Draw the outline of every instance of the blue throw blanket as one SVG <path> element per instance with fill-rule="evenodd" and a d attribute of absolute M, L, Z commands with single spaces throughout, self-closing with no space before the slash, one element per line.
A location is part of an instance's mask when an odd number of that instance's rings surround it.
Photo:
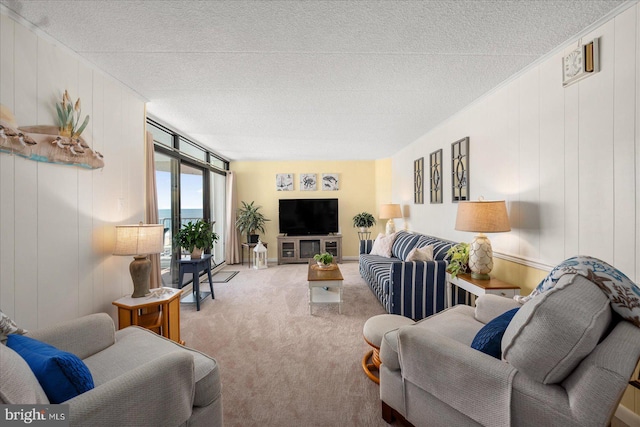
<path fill-rule="evenodd" d="M 554 287 L 560 277 L 569 274 L 583 276 L 596 285 L 607 295 L 611 302 L 612 309 L 634 325 L 640 328 L 640 287 L 634 283 L 624 274 L 604 261 L 589 256 L 578 256 L 567 259 L 553 269 L 527 297 L 514 297 L 519 303 L 524 303 L 537 295 Z"/>

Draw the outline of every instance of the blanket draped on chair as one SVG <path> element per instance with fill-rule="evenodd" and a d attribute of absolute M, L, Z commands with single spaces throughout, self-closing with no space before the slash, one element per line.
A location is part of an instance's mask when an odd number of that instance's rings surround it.
<path fill-rule="evenodd" d="M 611 306 L 614 311 L 633 324 L 640 328 L 640 287 L 634 283 L 624 274 L 604 261 L 588 256 L 575 256 L 564 261 L 553 269 L 528 296 L 518 296 L 514 297 L 519 303 L 524 303 L 539 294 L 553 288 L 561 277 L 568 274 L 576 275 L 582 275 L 597 286 L 607 295 L 611 302 Z"/>

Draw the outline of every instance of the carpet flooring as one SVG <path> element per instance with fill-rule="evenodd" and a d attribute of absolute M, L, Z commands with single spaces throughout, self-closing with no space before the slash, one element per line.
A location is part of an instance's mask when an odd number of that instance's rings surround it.
<path fill-rule="evenodd" d="M 213 356 L 220 363 L 225 426 L 386 426 L 380 415 L 379 387 L 362 372 L 361 358 L 370 348 L 362 339 L 362 328 L 367 318 L 385 312 L 358 272 L 358 262 L 344 262 L 340 267 L 344 277 L 342 314 L 338 313 L 337 305 L 314 306 L 313 315 L 308 314 L 307 264 L 274 266 L 263 270 L 244 269 L 229 282 L 214 285 L 216 300 L 204 300 L 198 313 L 192 305 L 181 305 L 181 337 L 187 345 Z"/>

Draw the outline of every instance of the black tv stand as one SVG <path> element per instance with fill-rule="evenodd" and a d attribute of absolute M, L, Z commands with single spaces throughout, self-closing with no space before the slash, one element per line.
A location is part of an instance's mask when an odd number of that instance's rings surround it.
<path fill-rule="evenodd" d="M 305 263 L 316 254 L 326 252 L 331 253 L 334 257 L 335 262 L 342 263 L 342 235 L 316 235 L 294 236 L 282 235 L 277 237 L 278 243 L 278 264 L 299 263 Z"/>

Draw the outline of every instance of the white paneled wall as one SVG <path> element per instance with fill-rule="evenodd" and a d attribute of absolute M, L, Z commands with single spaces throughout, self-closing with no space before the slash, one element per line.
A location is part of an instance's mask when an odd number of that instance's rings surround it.
<path fill-rule="evenodd" d="M 457 208 L 451 201 L 450 143 L 466 136 L 470 136 L 470 189 L 472 198 L 503 199 L 508 203 L 512 232 L 491 235 L 494 250 L 523 261 L 552 266 L 568 257 L 580 254 L 596 256 L 615 265 L 636 281 L 640 280 L 640 8 L 637 4 L 581 38 L 584 43 L 600 36 L 601 72 L 566 88 L 562 86 L 561 59 L 564 53 L 574 48 L 577 40 L 564 50 L 541 62 L 481 99 L 410 145 L 393 157 L 393 201 L 410 206 L 410 218 L 406 219 L 406 228 L 459 241 L 471 241 L 473 234 L 453 230 Z M 416 158 L 428 155 L 439 148 L 444 148 L 444 204 L 413 205 L 411 192 L 413 181 L 411 164 Z"/>
<path fill-rule="evenodd" d="M 105 156 L 105 167 L 101 170 L 89 170 L 76 167 L 35 162 L 0 152 L 0 309 L 15 319 L 20 326 L 31 329 L 103 310 L 114 315 L 112 301 L 131 291 L 132 286 L 128 268 L 130 257 L 111 256 L 116 224 L 133 223 L 143 220 L 144 204 L 144 102 L 119 83 L 87 65 L 76 56 L 7 16 L 0 15 L 0 103 L 14 112 L 18 126 L 55 124 L 55 106 L 66 88 L 73 99 L 81 97 L 83 114 L 90 114 L 90 122 L 83 134 L 88 143 Z"/>

